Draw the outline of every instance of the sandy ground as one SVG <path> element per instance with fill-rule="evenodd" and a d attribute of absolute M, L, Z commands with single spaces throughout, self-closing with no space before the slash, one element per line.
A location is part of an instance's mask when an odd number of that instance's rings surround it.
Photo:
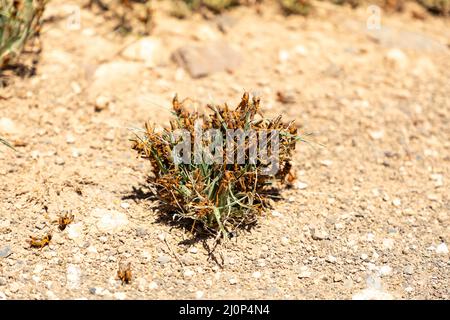
<path fill-rule="evenodd" d="M 366 7 L 355 10 L 320 2 L 311 17 L 282 17 L 273 6 L 263 7 L 260 16 L 251 8 L 238 8 L 226 14 L 234 22 L 226 34 L 219 31 L 215 21 L 195 17 L 180 21 L 157 9 L 152 36 L 160 40 L 163 63 L 153 67 L 123 57 L 119 52 L 134 38 L 116 36 L 102 16 L 82 8 L 80 30 L 68 29 L 67 14 L 72 8 L 65 1 L 51 1 L 45 17 L 54 17 L 43 27 L 41 57 L 34 78 L 12 78 L 9 86 L 0 90 L 0 134 L 17 145 L 18 152 L 0 148 L 0 299 L 168 299 L 227 299 L 231 298 L 286 299 L 349 299 L 354 298 L 449 299 L 450 180 L 450 20 L 425 14 L 425 20 L 414 19 L 410 12 L 382 15 L 382 30 L 368 31 Z M 149 198 L 144 182 L 150 166 L 130 149 L 131 128 L 139 128 L 148 120 L 164 125 L 172 117 L 168 109 L 174 93 L 205 103 L 237 103 L 245 89 L 259 95 L 267 115 L 283 114 L 285 120 L 295 119 L 303 133 L 313 133 L 311 139 L 326 146 L 322 148 L 299 143 L 295 159 L 301 188 L 282 191 L 284 199 L 276 203 L 275 210 L 260 218 L 258 226 L 220 245 L 212 256 L 207 253 L 212 240 L 194 241 L 187 230 L 159 221 L 156 203 Z M 176 48 L 190 44 L 207 44 L 215 39 L 237 47 L 244 63 L 234 72 L 220 72 L 195 80 L 168 58 Z M 116 278 L 119 261 L 130 261 L 133 274 L 132 284 L 122 285 Z M 28 248 L 27 238 L 53 233 L 51 245 L 41 250 Z M 76 221 L 61 232 L 53 222 L 63 212 L 73 212 Z M 277 100 L 278 90 L 296 101 L 286 105 Z M 102 107 L 107 102 L 104 109 L 96 112 L 95 101 Z"/>

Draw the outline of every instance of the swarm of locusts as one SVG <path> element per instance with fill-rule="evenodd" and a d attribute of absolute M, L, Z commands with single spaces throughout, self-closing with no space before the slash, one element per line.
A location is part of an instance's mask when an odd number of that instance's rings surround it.
<path fill-rule="evenodd" d="M 280 115 L 274 119 L 267 119 L 262 116 L 260 110 L 260 99 L 255 97 L 251 99 L 246 92 L 237 107 L 233 110 L 226 103 L 222 106 L 207 105 L 208 114 L 187 110 L 183 103 L 175 95 L 172 104 L 176 119 L 170 122 L 171 126 L 160 131 L 148 123 L 145 126 L 144 134 L 137 134 L 133 141 L 133 147 L 142 157 L 150 160 L 154 175 L 149 177 L 150 188 L 155 194 L 168 208 L 167 214 L 172 214 L 173 218 L 192 222 L 192 231 L 212 233 L 218 237 L 229 236 L 239 227 L 247 227 L 254 224 L 258 215 L 265 209 L 270 207 L 270 198 L 276 196 L 274 183 L 280 184 L 293 182 L 294 177 L 291 171 L 291 159 L 297 140 L 301 140 L 293 121 L 287 124 L 283 123 Z M 196 149 L 195 153 L 185 149 L 180 156 L 175 151 L 181 144 Z M 211 131 L 215 134 L 205 135 L 199 139 L 197 133 Z M 226 145 L 225 152 L 221 152 L 219 147 Z M 215 151 L 215 155 L 211 159 L 211 150 Z M 231 136 L 230 133 L 244 133 Z M 200 162 L 198 157 L 200 149 Z"/>

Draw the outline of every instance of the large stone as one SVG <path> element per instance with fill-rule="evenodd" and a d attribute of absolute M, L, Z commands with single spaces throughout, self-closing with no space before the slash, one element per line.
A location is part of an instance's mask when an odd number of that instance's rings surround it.
<path fill-rule="evenodd" d="M 154 67 L 159 65 L 164 62 L 164 52 L 162 44 L 160 40 L 152 37 L 144 37 L 125 48 L 122 54 L 125 58 L 132 60 L 144 62 L 146 67 Z"/>
<path fill-rule="evenodd" d="M 129 222 L 127 216 L 123 213 L 115 210 L 111 210 L 96 208 L 93 212 L 93 216 L 98 219 L 96 225 L 99 231 L 110 233 L 114 233 L 119 231 L 125 227 Z"/>
<path fill-rule="evenodd" d="M 9 245 L 7 245 L 3 247 L 0 250 L 0 258 L 4 258 L 8 257 L 11 253 L 11 249 Z"/>
<path fill-rule="evenodd" d="M 102 64 L 96 69 L 93 75 L 93 81 L 89 88 L 89 99 L 94 103 L 98 96 L 102 95 L 110 97 L 121 97 L 132 92 L 136 92 L 139 87 L 139 79 L 141 79 L 143 66 L 140 63 L 128 61 L 119 61 Z"/>
<path fill-rule="evenodd" d="M 232 70 L 238 67 L 241 63 L 242 59 L 238 52 L 224 42 L 214 42 L 205 46 L 185 46 L 180 48 L 173 53 L 172 57 L 178 65 L 186 69 L 193 78 L 198 78 L 203 77 L 215 72 L 226 71 Z"/>
<path fill-rule="evenodd" d="M 12 119 L 8 118 L 0 118 L 0 133 L 4 133 L 13 134 L 17 133 L 19 131 L 16 124 Z"/>
<path fill-rule="evenodd" d="M 389 48 L 399 48 L 405 50 L 413 50 L 423 52 L 446 52 L 447 50 L 446 46 L 427 34 L 422 34 L 384 26 L 379 30 L 371 30 L 367 31 L 367 34 L 370 39 L 378 43 L 382 46 Z"/>

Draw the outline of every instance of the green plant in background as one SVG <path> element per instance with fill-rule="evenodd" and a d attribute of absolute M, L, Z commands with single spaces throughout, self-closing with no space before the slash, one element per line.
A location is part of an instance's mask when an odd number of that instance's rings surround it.
<path fill-rule="evenodd" d="M 8 64 L 16 62 L 16 60 L 23 50 L 28 40 L 29 40 L 34 36 L 39 34 L 41 23 L 41 19 L 47 0 L 0 0 L 0 68 L 2 68 Z"/>
<path fill-rule="evenodd" d="M 361 0 L 331 0 L 332 3 L 339 5 L 349 4 L 352 8 L 355 8 L 359 6 L 362 2 Z"/>
<path fill-rule="evenodd" d="M 419 3 L 426 8 L 431 12 L 438 14 L 440 14 L 446 16 L 450 15 L 450 0 L 418 0 Z"/>
<path fill-rule="evenodd" d="M 313 7 L 310 1 L 308 0 L 278 0 L 279 3 L 281 7 L 286 14 L 298 14 L 306 16 L 310 13 Z"/>
<path fill-rule="evenodd" d="M 179 18 L 185 18 L 193 12 L 198 10 L 202 8 L 205 8 L 215 13 L 219 13 L 223 11 L 232 7 L 240 4 L 240 0 L 172 0 L 173 5 L 172 14 L 173 15 Z"/>

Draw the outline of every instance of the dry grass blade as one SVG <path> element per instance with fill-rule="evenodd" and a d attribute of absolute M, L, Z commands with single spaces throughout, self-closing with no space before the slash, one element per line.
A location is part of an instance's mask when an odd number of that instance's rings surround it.
<path fill-rule="evenodd" d="M 14 150 L 16 149 L 9 143 L 9 142 L 4 139 L 0 137 L 0 143 L 3 144 L 8 147 Z"/>

